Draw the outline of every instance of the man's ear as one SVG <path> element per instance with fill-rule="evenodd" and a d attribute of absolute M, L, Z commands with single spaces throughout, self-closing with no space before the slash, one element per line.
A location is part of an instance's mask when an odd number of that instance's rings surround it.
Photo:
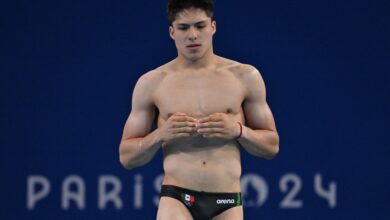
<path fill-rule="evenodd" d="M 169 28 L 169 34 L 172 40 L 173 39 L 174 41 L 174 29 L 172 25 L 170 25 Z"/>
<path fill-rule="evenodd" d="M 213 28 L 213 34 L 217 33 L 216 32 L 217 27 L 216 26 L 216 22 L 214 19 L 211 23 L 211 27 Z"/>

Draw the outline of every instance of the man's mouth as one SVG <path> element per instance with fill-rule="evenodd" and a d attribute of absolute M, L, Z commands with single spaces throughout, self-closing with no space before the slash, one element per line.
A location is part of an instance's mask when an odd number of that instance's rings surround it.
<path fill-rule="evenodd" d="M 197 48 L 201 46 L 201 44 L 191 44 L 186 47 L 188 48 L 192 48 L 190 49 L 194 48 Z"/>

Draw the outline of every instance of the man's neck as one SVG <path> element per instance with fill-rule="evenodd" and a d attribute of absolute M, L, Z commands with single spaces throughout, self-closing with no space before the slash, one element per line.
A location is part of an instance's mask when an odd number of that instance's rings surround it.
<path fill-rule="evenodd" d="M 188 59 L 183 56 L 179 55 L 176 62 L 177 67 L 187 69 L 205 69 L 209 68 L 214 65 L 217 57 L 213 52 L 209 52 L 211 53 L 206 54 L 202 57 L 196 60 L 192 60 Z"/>

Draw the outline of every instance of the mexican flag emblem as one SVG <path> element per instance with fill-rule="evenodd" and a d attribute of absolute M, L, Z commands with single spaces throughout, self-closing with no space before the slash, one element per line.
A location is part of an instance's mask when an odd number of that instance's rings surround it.
<path fill-rule="evenodd" d="M 195 197 L 192 195 L 182 193 L 184 194 L 181 195 L 183 200 L 186 205 L 191 206 L 193 205 L 195 201 Z"/>

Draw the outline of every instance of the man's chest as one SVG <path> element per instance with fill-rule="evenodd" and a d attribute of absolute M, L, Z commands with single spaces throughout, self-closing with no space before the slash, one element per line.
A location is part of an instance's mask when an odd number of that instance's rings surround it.
<path fill-rule="evenodd" d="M 245 89 L 238 79 L 233 76 L 220 75 L 212 76 L 168 77 L 160 83 L 156 91 L 154 98 L 155 103 L 160 113 L 164 118 L 170 114 L 177 112 L 183 112 L 196 117 L 200 117 L 212 114 L 218 112 L 233 113 L 239 113 L 241 110 L 241 105 L 245 96 Z"/>

